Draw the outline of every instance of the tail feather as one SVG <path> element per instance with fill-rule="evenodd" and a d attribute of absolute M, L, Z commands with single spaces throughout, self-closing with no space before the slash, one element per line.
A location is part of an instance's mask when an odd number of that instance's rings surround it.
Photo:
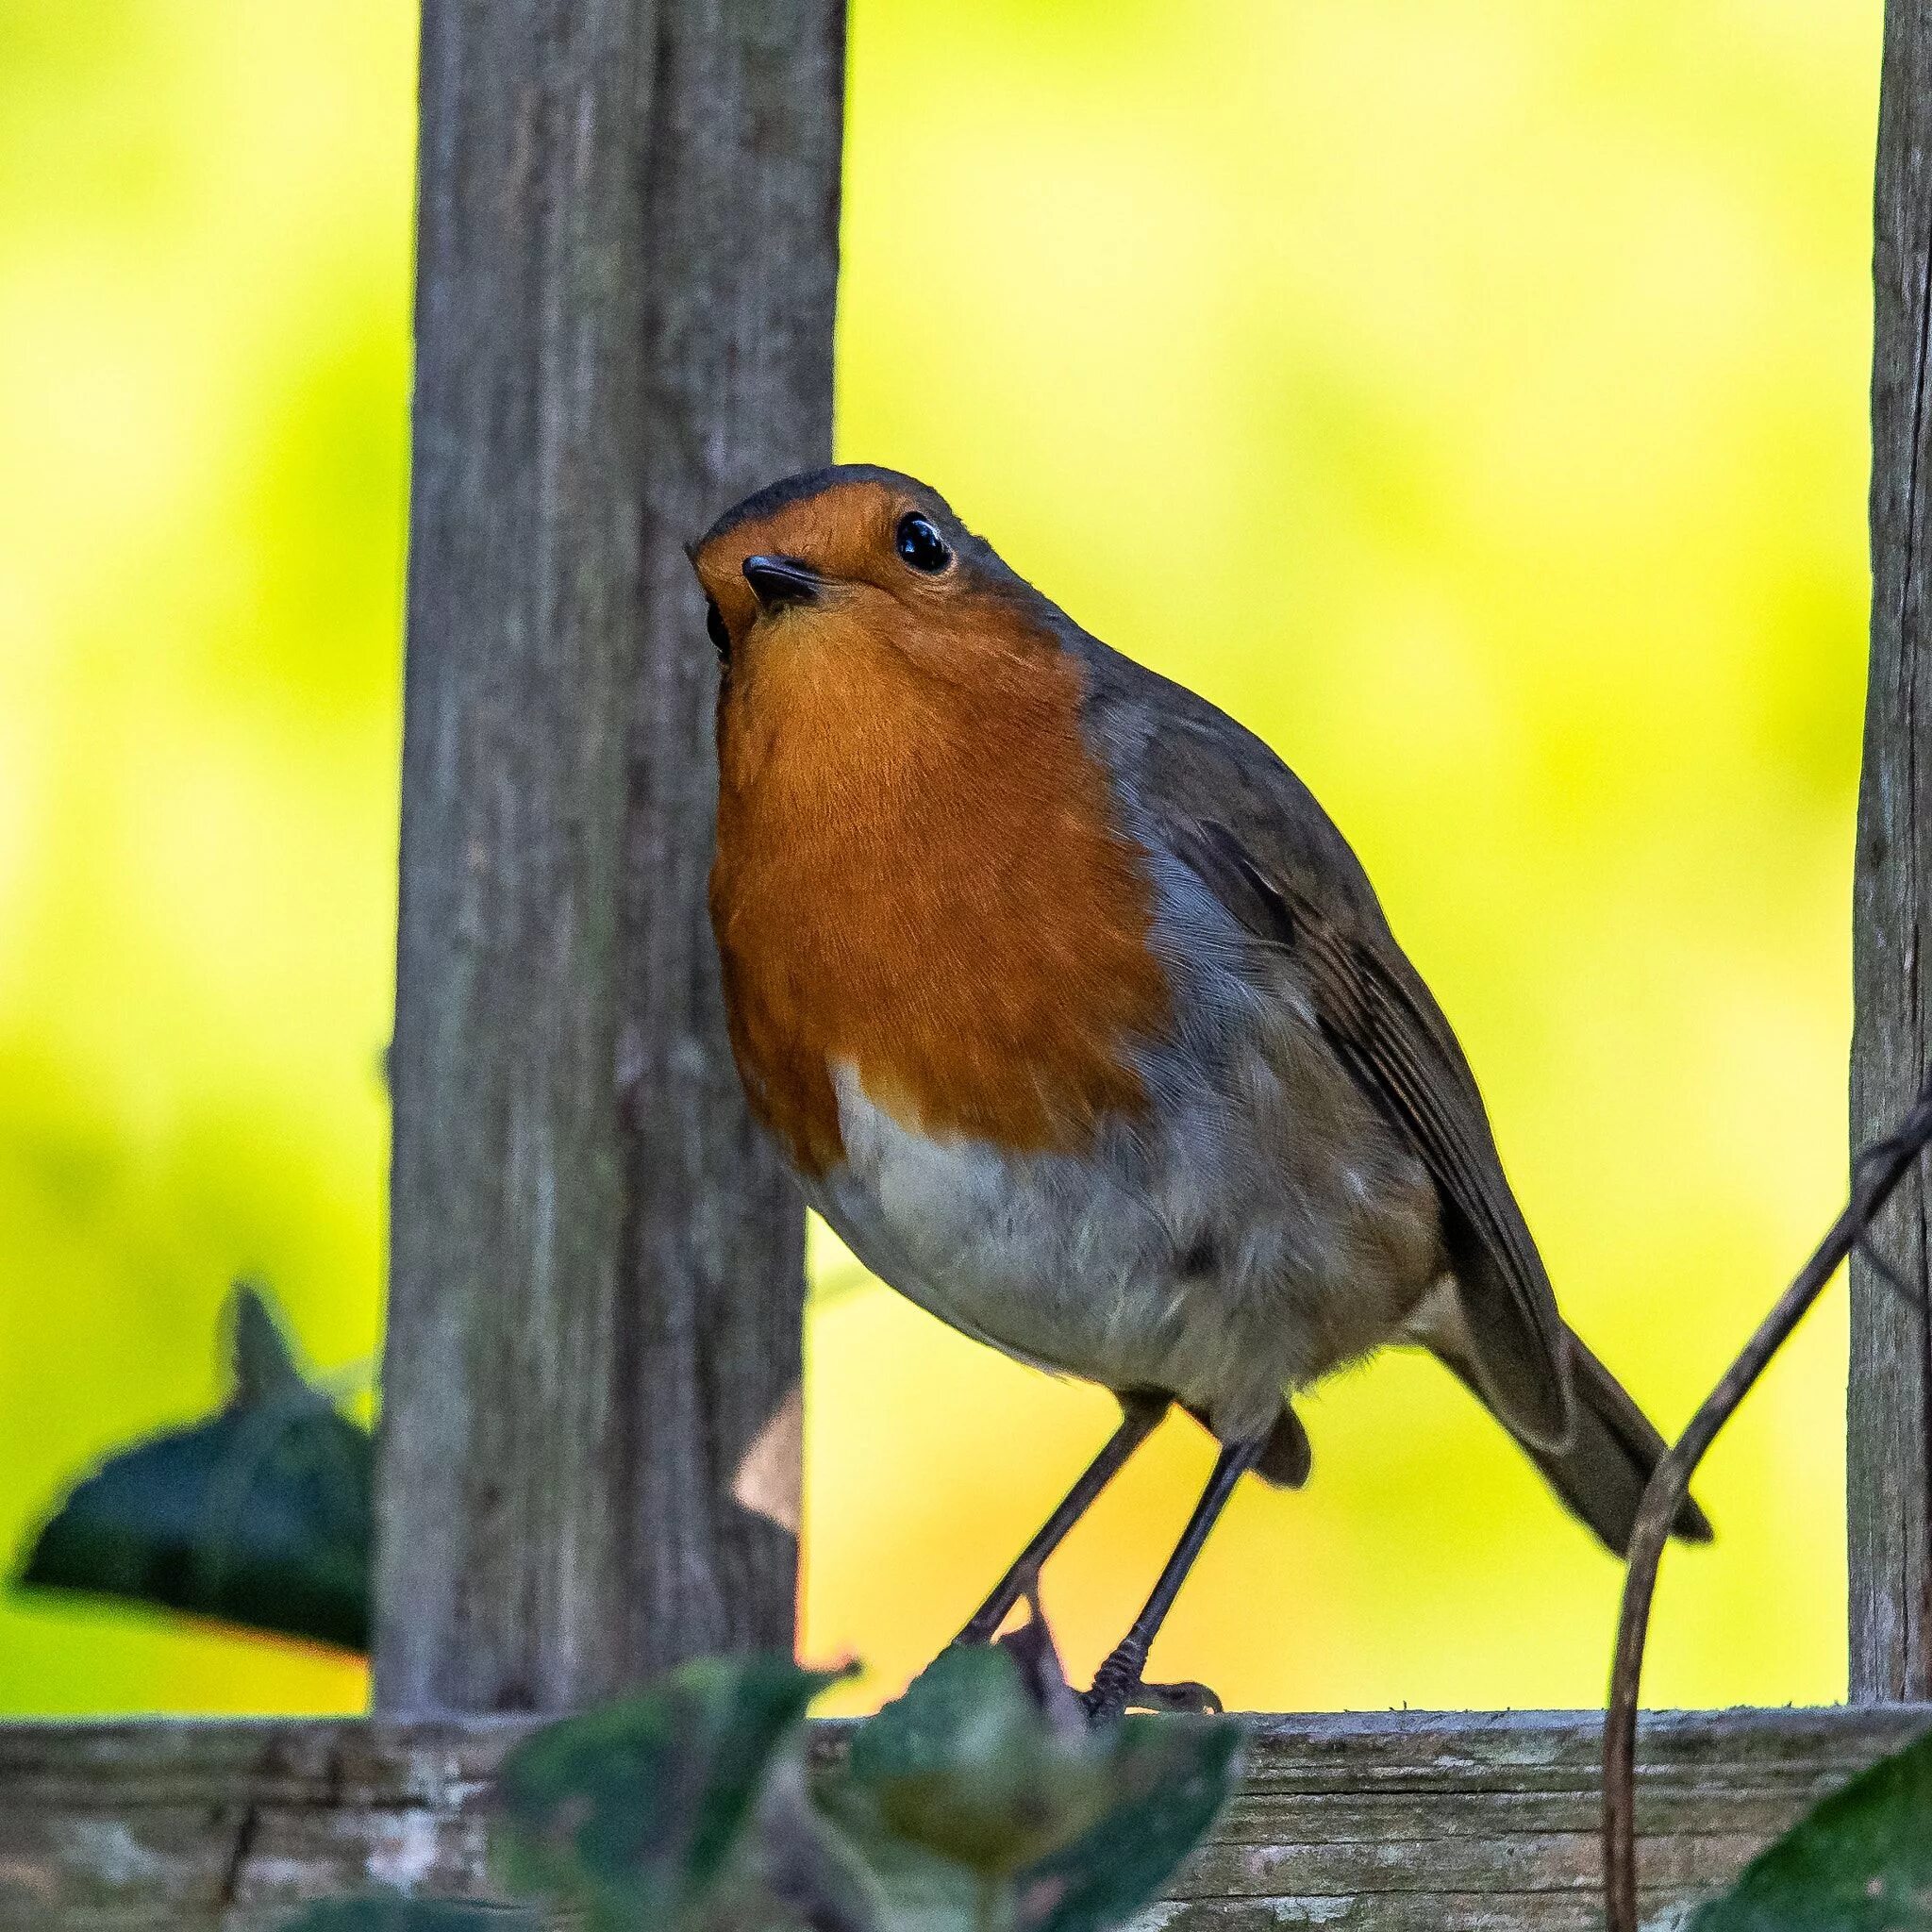
<path fill-rule="evenodd" d="M 1667 1445 L 1616 1377 L 1572 1331 L 1567 1336 L 1574 1399 L 1573 1430 L 1566 1445 L 1553 1450 L 1516 1437 L 1561 1501 L 1615 1553 L 1626 1557 L 1644 1490 Z M 1674 1519 L 1672 1535 L 1688 1542 L 1709 1542 L 1715 1532 L 1696 1501 L 1687 1497 Z M 1473 1369 L 1445 1336 L 1430 1335 L 1431 1349 L 1487 1407 L 1491 1406 Z"/>

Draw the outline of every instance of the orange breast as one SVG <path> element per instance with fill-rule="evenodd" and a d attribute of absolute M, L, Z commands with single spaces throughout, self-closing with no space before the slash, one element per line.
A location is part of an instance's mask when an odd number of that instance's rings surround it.
<path fill-rule="evenodd" d="M 941 638 L 916 662 L 856 621 L 834 639 L 822 619 L 791 638 L 781 625 L 740 658 L 721 705 L 719 845 L 710 890 L 734 1048 L 755 1109 L 808 1174 L 823 1174 L 843 1155 L 831 1068 L 850 1062 L 869 1097 L 904 1124 L 934 1134 L 980 1137 L 1015 1151 L 1080 1148 L 1106 1114 L 1139 1110 L 1146 1098 L 1124 1048 L 1165 1023 L 1170 988 L 1150 945 L 1152 896 L 1136 851 L 1114 828 L 1108 791 L 1078 733 L 1078 670 L 1047 640 L 989 638 L 981 612 L 970 646 L 949 656 Z"/>

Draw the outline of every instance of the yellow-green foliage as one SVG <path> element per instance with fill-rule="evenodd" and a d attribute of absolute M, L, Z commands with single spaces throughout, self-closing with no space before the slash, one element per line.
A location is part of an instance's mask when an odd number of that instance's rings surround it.
<path fill-rule="evenodd" d="M 1566 1308 L 1668 1426 L 1678 1423 L 1834 1207 L 1842 1186 L 1849 867 L 1862 662 L 1870 170 L 1878 0 L 1012 0 L 950 8 L 856 0 L 839 453 L 919 471 L 1089 626 L 1233 708 L 1300 767 L 1358 845 L 1404 937 L 1465 1037 Z M 208 1335 L 231 1275 L 267 1274 L 323 1365 L 366 1359 L 377 1327 L 403 525 L 413 15 L 396 0 L 291 8 L 231 0 L 0 7 L 0 1541 L 96 1449 L 208 1405 Z M 1153 1660 L 1249 1704 L 1583 1703 L 1601 1695 L 1617 1575 L 1445 1376 L 1390 1359 L 1311 1405 L 1317 1475 L 1306 1493 L 1240 1497 Z M 875 1700 L 939 1646 L 1107 1428 L 1107 1406 L 957 1341 L 827 1254 L 811 1337 L 808 1643 L 878 1666 L 847 1698 Z M 1721 1543 L 1672 1561 L 1646 1689 L 1663 1702 L 1822 1698 L 1841 1689 L 1841 1304 L 1833 1302 L 1740 1418 L 1703 1484 Z M 330 1707 L 361 1695 L 348 1666 L 114 1614 L 0 1606 L 0 1709 Z M 1176 1424 L 1066 1550 L 1048 1592 L 1072 1664 L 1086 1666 L 1120 1633 L 1206 1468 L 1206 1444 Z"/>

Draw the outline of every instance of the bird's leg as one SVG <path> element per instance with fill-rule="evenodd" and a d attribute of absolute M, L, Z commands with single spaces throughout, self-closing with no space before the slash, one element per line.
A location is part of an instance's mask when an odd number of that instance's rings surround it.
<path fill-rule="evenodd" d="M 1130 1706 L 1165 1710 L 1220 1710 L 1220 1699 L 1202 1684 L 1148 1685 L 1141 1674 L 1151 1644 L 1181 1586 L 1240 1479 L 1254 1467 L 1266 1447 L 1266 1437 L 1224 1446 L 1197 1507 L 1147 1601 L 1124 1640 L 1099 1668 L 1084 1701 L 1091 1718 L 1099 1723 L 1116 1718 Z"/>
<path fill-rule="evenodd" d="M 1119 1396 L 1124 1416 L 1118 1428 L 959 1634 L 957 1642 L 974 1645 L 991 1641 L 1015 1605 L 1037 1585 L 1041 1566 L 1111 1480 L 1161 1421 L 1171 1404 L 1168 1395 L 1135 1391 Z"/>

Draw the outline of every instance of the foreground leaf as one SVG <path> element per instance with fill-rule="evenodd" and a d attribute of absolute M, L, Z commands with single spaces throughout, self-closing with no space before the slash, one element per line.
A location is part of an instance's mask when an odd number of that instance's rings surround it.
<path fill-rule="evenodd" d="M 261 1293 L 244 1285 L 230 1301 L 234 1390 L 225 1407 L 202 1424 L 157 1436 L 111 1457 L 70 1492 L 35 1541 L 19 1575 L 24 1586 L 78 1591 L 162 1607 L 358 1651 L 368 1643 L 373 1446 L 369 1433 L 339 1413 L 326 1394 L 305 1381 Z"/>
<path fill-rule="evenodd" d="M 1157 1893 L 1208 1829 L 1230 1793 L 1241 1733 L 1231 1719 L 1147 1716 L 1125 1719 L 1118 1728 L 1108 1765 L 1109 1804 L 1098 1822 L 1074 1840 L 1016 1876 L 1017 1922 L 1029 1932 L 1095 1932 L 1117 1924 Z"/>
<path fill-rule="evenodd" d="M 1008 1875 L 1073 1839 L 1101 1816 L 1108 1798 L 1108 1742 L 1080 1721 L 1057 1723 L 1030 1697 L 1021 1663 L 1001 1646 L 956 1646 L 945 1652 L 896 1699 L 861 1727 L 853 1742 L 848 1774 L 874 1796 L 884 1823 L 896 1834 L 985 1875 Z"/>
<path fill-rule="evenodd" d="M 685 1666 L 645 1694 L 550 1725 L 519 1746 L 505 1762 L 498 1787 L 506 1825 L 501 1840 L 504 1869 L 513 1890 L 557 1893 L 585 1909 L 595 1927 L 673 1927 L 696 1909 L 739 1853 L 780 1751 L 792 1738 L 811 1698 L 836 1675 L 801 1670 L 789 1657 L 768 1656 L 740 1660 L 707 1660 Z"/>
<path fill-rule="evenodd" d="M 842 1774 L 828 1778 L 815 1792 L 819 1808 L 834 1822 L 838 1838 L 861 1860 L 874 1906 L 871 1924 L 880 1932 L 983 1932 L 986 1883 L 968 1867 L 894 1833 L 880 1814 L 875 1796 Z M 1003 1898 L 1007 1890 L 1005 1880 L 993 1880 Z"/>
<path fill-rule="evenodd" d="M 987 1916 L 1027 1932 L 1101 1932 L 1151 1898 L 1208 1827 L 1227 1795 L 1241 1731 L 1232 1721 L 1147 1716 L 1091 1731 L 1065 1689 L 1042 1629 L 1040 1644 L 951 1650 L 857 1734 L 850 1757 L 851 1791 L 831 1798 L 899 1911 L 918 1910 L 931 1924 Z M 970 1887 L 932 1867 L 933 1858 L 977 1881 Z"/>
<path fill-rule="evenodd" d="M 1692 1932 L 1932 1932 L 1932 1734 L 1876 1764 L 1819 1806 L 1745 1870 L 1728 1894 L 1701 1907 L 1691 1922 Z"/>

